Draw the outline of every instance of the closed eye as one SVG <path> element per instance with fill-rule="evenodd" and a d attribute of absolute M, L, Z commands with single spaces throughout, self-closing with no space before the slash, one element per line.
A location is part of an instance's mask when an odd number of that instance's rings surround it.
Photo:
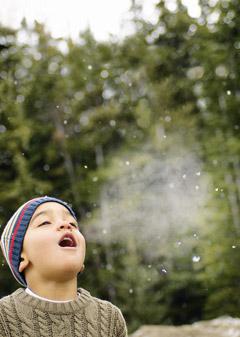
<path fill-rule="evenodd" d="M 50 222 L 49 221 L 45 221 L 38 226 L 39 227 L 46 224 L 50 224 Z M 71 223 L 73 222 L 69 223 L 74 226 L 76 228 L 78 228 L 78 224 L 76 223 Z"/>
<path fill-rule="evenodd" d="M 50 224 L 50 222 L 49 221 L 45 221 L 38 226 L 38 227 L 46 224 Z"/>
<path fill-rule="evenodd" d="M 69 223 L 72 225 L 77 228 L 78 228 L 78 224 L 74 223 Z"/>

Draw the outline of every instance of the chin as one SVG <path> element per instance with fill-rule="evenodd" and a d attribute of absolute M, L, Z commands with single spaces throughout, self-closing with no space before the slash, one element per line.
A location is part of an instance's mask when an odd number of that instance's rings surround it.
<path fill-rule="evenodd" d="M 78 271 L 74 270 L 75 271 L 71 270 L 72 271 L 68 270 L 67 270 L 60 272 L 56 274 L 55 273 L 56 281 L 65 282 L 69 281 L 70 280 L 77 279 L 78 273 Z"/>
<path fill-rule="evenodd" d="M 74 264 L 74 263 L 70 265 L 62 265 L 61 267 L 57 268 L 51 268 L 50 272 L 47 277 L 51 276 L 49 277 L 53 276 L 59 279 L 64 279 L 68 280 L 73 278 L 76 277 L 81 269 L 81 265 L 80 267 L 78 262 L 78 264 Z"/>

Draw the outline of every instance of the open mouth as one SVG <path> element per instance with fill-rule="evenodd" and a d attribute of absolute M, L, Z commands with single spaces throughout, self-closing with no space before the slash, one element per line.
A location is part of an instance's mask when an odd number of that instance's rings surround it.
<path fill-rule="evenodd" d="M 58 244 L 59 244 L 60 247 L 76 247 L 77 245 L 75 240 L 72 234 L 68 233 L 67 233 L 63 235 Z"/>

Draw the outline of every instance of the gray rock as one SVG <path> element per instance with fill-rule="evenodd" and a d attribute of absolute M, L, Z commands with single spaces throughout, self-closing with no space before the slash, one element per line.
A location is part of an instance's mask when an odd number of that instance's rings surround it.
<path fill-rule="evenodd" d="M 129 337 L 240 337 L 240 319 L 224 316 L 209 321 L 205 321 L 197 322 L 191 325 L 173 326 L 147 325 L 143 326 Z"/>

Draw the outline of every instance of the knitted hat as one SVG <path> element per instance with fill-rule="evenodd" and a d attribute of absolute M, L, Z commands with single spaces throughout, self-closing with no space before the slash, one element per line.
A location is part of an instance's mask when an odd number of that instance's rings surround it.
<path fill-rule="evenodd" d="M 19 267 L 24 237 L 31 219 L 34 213 L 38 206 L 46 202 L 55 202 L 59 203 L 67 208 L 73 217 L 77 220 L 76 216 L 74 212 L 70 206 L 65 202 L 59 199 L 52 197 L 45 196 L 32 199 L 20 206 L 10 219 L 5 227 L 1 237 L 1 247 L 5 258 L 15 279 L 23 286 L 28 287 L 25 279 L 24 274 L 19 272 Z"/>

